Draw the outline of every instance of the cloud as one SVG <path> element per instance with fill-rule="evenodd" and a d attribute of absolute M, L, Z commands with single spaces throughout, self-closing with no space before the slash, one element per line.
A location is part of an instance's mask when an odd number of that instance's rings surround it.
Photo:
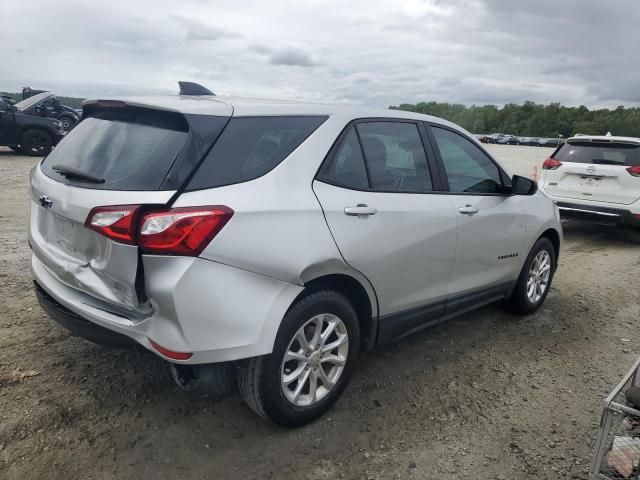
<path fill-rule="evenodd" d="M 433 100 L 472 104 L 522 102 L 526 100 L 593 106 L 640 105 L 640 72 L 635 68 L 640 60 L 640 9 L 630 7 L 631 0 L 532 0 L 524 3 L 510 0 L 353 0 L 318 0 L 313 2 L 238 0 L 234 2 L 191 0 L 180 2 L 165 0 L 113 0 L 109 3 L 78 0 L 39 0 L 37 12 L 20 0 L 5 0 L 0 7 L 0 18 L 11 18 L 0 31 L 0 57 L 7 68 L 0 69 L 0 90 L 16 91 L 24 85 L 51 89 L 65 95 L 97 96 L 139 93 L 175 92 L 177 79 L 198 81 L 219 93 L 369 104 L 375 106 Z"/>
<path fill-rule="evenodd" d="M 269 63 L 276 65 L 298 66 L 303 67 L 310 67 L 316 65 L 316 64 L 308 54 L 301 50 L 293 48 L 288 48 L 282 50 L 270 53 L 269 58 Z"/>
<path fill-rule="evenodd" d="M 240 36 L 238 33 L 228 31 L 222 28 L 201 21 L 188 18 L 180 15 L 177 15 L 173 17 L 178 27 L 184 29 L 186 39 L 189 40 L 214 41 L 226 38 L 232 38 Z"/>

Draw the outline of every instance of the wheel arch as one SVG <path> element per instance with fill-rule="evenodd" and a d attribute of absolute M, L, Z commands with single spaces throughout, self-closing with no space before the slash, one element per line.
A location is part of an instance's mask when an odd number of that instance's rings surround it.
<path fill-rule="evenodd" d="M 39 130 L 44 132 L 48 134 L 51 138 L 54 145 L 56 142 L 56 137 L 55 133 L 53 129 L 39 124 L 24 124 L 26 125 L 17 126 L 16 131 L 16 137 L 18 141 L 21 140 L 23 134 L 30 130 Z"/>
<path fill-rule="evenodd" d="M 554 248 L 555 252 L 555 261 L 556 259 L 555 265 L 557 269 L 558 260 L 560 253 L 561 239 L 560 235 L 556 229 L 552 228 L 549 228 L 541 234 L 539 238 L 546 238 L 550 240 Z"/>
<path fill-rule="evenodd" d="M 304 290 L 299 294 L 298 299 L 314 291 L 326 289 L 336 291 L 342 294 L 352 302 L 357 314 L 361 333 L 362 347 L 365 351 L 372 349 L 376 341 L 378 326 L 378 314 L 377 299 L 371 285 L 368 290 L 363 283 L 353 276 L 342 273 L 326 274 L 309 280 L 304 283 Z"/>

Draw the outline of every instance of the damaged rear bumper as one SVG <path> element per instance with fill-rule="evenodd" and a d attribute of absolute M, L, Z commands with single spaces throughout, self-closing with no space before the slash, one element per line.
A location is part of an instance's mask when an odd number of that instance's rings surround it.
<path fill-rule="evenodd" d="M 271 353 L 280 321 L 303 287 L 212 261 L 192 257 L 144 256 L 145 286 L 151 307 L 151 313 L 145 317 L 128 316 L 81 291 L 64 284 L 36 255 L 32 255 L 32 271 L 39 300 L 47 312 L 60 323 L 73 331 L 94 325 L 128 338 L 166 359 L 176 363 L 195 364 L 223 362 L 258 356 Z M 192 354 L 188 359 L 178 360 L 166 356 L 153 347 L 154 343 L 175 352 L 188 352 Z"/>

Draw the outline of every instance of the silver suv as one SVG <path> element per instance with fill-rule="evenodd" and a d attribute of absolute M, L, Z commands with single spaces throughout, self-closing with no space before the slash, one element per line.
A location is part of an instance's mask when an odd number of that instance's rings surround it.
<path fill-rule="evenodd" d="M 51 317 L 77 334 L 99 344 L 118 345 L 135 342 L 172 363 L 175 377 L 183 386 L 197 381 L 206 368 L 233 366 L 243 398 L 255 412 L 285 426 L 301 426 L 319 417 L 335 403 L 348 383 L 360 353 L 491 302 L 506 300 L 513 310 L 526 315 L 537 310 L 548 295 L 563 237 L 557 208 L 530 179 L 509 176 L 469 133 L 445 120 L 409 112 L 186 95 L 181 96 L 87 101 L 82 120 L 31 173 L 31 215 L 29 239 L 33 251 L 32 268 L 38 300 Z"/>

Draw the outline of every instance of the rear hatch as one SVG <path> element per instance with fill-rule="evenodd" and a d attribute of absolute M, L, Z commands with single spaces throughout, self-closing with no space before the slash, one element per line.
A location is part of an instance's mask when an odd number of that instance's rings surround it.
<path fill-rule="evenodd" d="M 628 205 L 640 199 L 640 176 L 634 173 L 640 166 L 640 145 L 636 143 L 614 140 L 579 139 L 581 140 L 571 140 L 561 146 L 544 165 L 545 171 L 544 188 L 551 196 Z"/>
<path fill-rule="evenodd" d="M 224 105 L 225 116 L 188 115 L 118 102 L 104 102 L 85 107 L 85 117 L 51 153 L 42 163 L 34 167 L 31 177 L 31 198 L 30 242 L 35 256 L 64 284 L 80 290 L 117 309 L 144 315 L 148 309 L 141 287 L 141 266 L 139 250 L 135 242 L 116 238 L 122 233 L 114 225 L 112 239 L 97 232 L 88 220 L 101 211 L 103 221 L 121 217 L 126 220 L 126 212 L 134 207 L 139 211 L 160 208 L 170 203 L 179 188 L 223 129 L 231 113 L 231 107 Z"/>

